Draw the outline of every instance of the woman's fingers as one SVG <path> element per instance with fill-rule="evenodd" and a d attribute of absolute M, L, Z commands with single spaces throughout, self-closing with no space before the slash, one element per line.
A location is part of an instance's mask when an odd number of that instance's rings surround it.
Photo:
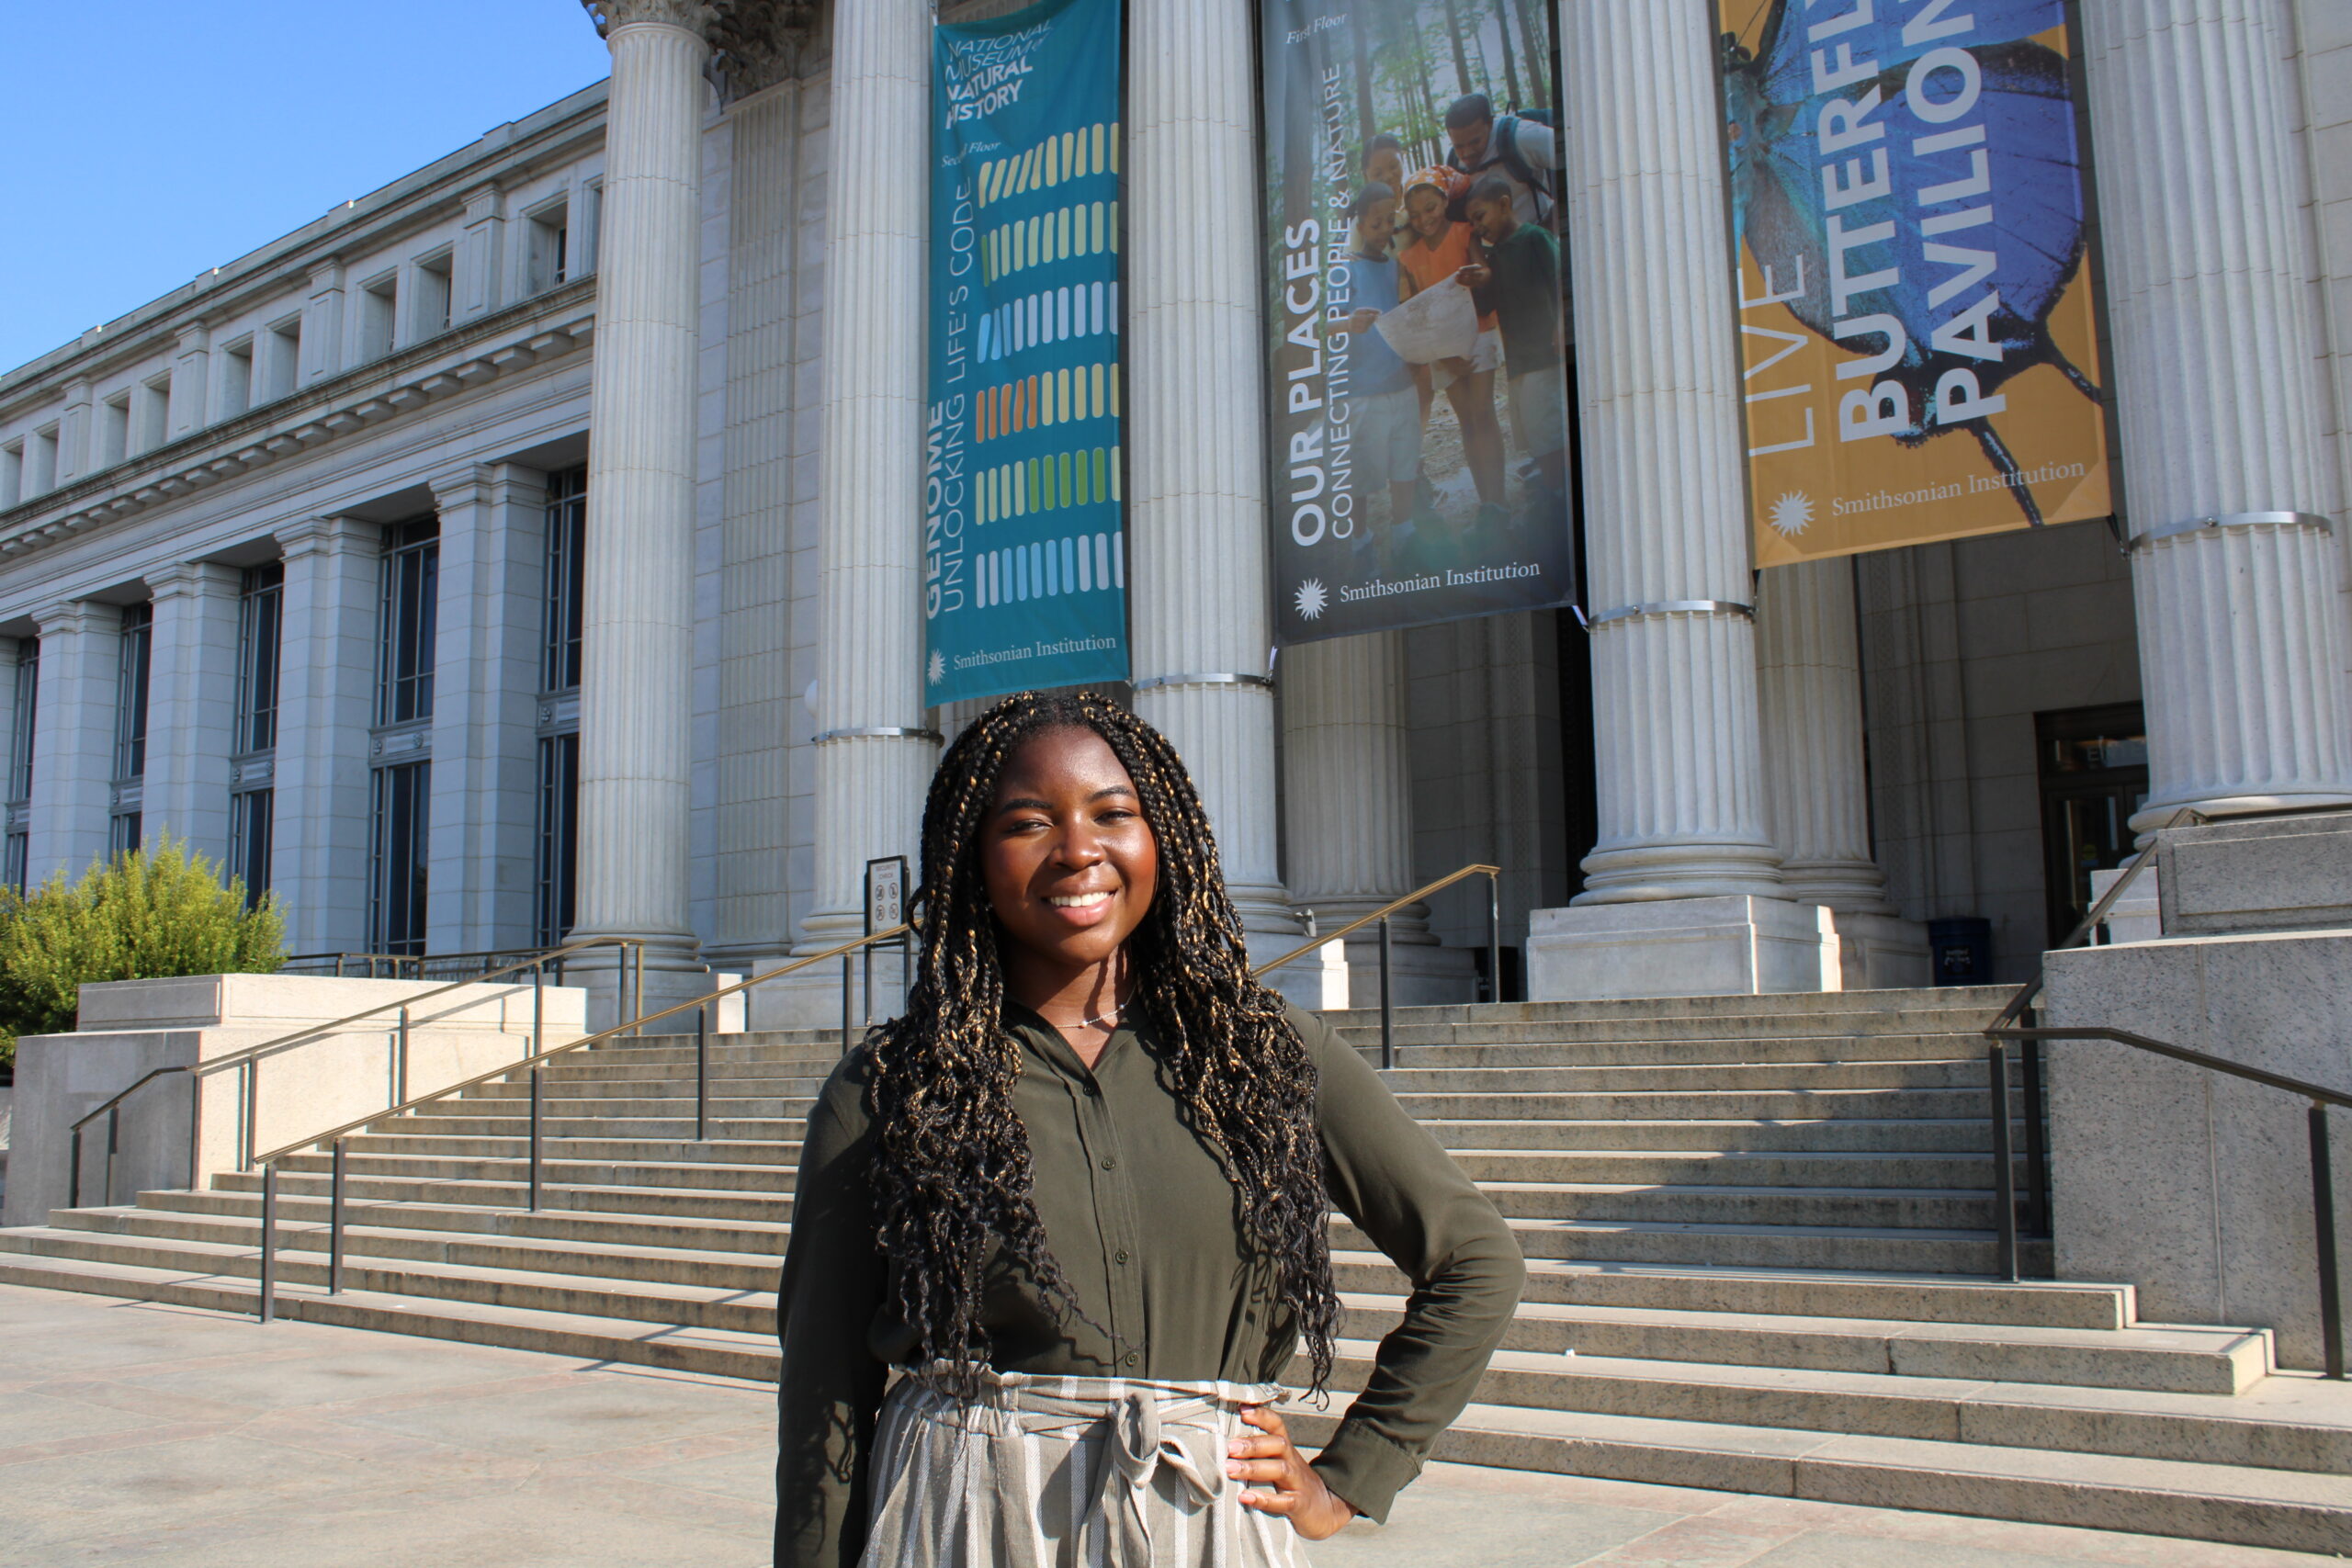
<path fill-rule="evenodd" d="M 1238 1495 L 1238 1500 L 1243 1506 L 1266 1513 L 1287 1517 L 1293 1513 L 1302 1501 L 1302 1495 L 1295 1491 L 1282 1491 L 1273 1493 L 1259 1493 L 1244 1492 Z"/>

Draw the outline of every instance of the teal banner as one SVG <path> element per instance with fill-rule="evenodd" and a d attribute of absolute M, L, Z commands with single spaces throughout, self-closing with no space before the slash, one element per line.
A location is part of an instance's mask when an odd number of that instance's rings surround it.
<path fill-rule="evenodd" d="M 1129 675 L 1122 494 L 1119 256 L 1121 0 L 1051 0 L 995 20 L 934 29 L 925 502 L 926 701 L 934 705 L 1029 689 L 1124 680 Z"/>

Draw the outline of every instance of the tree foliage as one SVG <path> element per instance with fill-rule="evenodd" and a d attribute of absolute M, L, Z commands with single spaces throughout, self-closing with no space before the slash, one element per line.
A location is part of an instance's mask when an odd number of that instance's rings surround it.
<path fill-rule="evenodd" d="M 26 896 L 0 888 L 0 1069 L 12 1068 L 17 1035 L 68 1032 L 74 1027 L 79 988 L 85 982 L 222 973 L 275 971 L 283 962 L 283 923 L 272 897 L 249 909 L 242 881 L 224 877 L 216 863 L 165 835 L 151 847 L 94 863 L 76 883 L 67 883 L 62 871 Z"/>

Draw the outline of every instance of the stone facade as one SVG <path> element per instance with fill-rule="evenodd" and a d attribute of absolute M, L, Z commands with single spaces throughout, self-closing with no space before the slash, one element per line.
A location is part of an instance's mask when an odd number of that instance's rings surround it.
<path fill-rule="evenodd" d="M 38 657 L 29 788 L 4 800 L 10 850 L 32 881 L 166 828 L 215 856 L 254 848 L 253 794 L 272 792 L 266 868 L 300 951 L 517 948 L 568 928 L 653 942 L 656 997 L 834 942 L 855 929 L 855 877 L 869 855 L 907 852 L 936 739 L 969 715 L 924 709 L 913 671 L 912 505 L 922 222 L 918 174 L 929 6 L 627 3 L 595 6 L 616 74 L 0 378 L 0 669 Z M 1128 286 L 1137 708 L 1178 738 L 1207 795 L 1255 944 L 1277 948 L 1474 861 L 1500 864 L 1504 984 L 1559 993 L 1878 985 L 1916 978 L 1928 919 L 1988 919 L 1996 976 L 2030 970 L 2049 925 L 2038 716 L 2146 700 L 2155 803 L 2321 802 L 2351 792 L 2346 529 L 2233 527 L 2121 552 L 2097 524 L 1916 548 L 1755 579 L 1746 564 L 1708 45 L 1697 13 L 1612 1 L 1566 11 L 1569 111 L 1589 635 L 1560 613 L 1501 616 L 1289 654 L 1266 671 L 1249 9 L 1240 0 L 1137 0 L 1129 48 L 1170 68 L 1136 75 L 1128 113 L 1130 207 L 1185 244 L 1132 258 Z M 2322 0 L 2210 0 L 2206 30 L 2161 40 L 2122 0 L 2090 35 L 2093 89 L 2185 82 L 2163 51 L 2201 47 L 2245 66 L 2209 100 L 2148 87 L 2160 131 L 2101 121 L 2103 190 L 2151 192 L 2133 250 L 2180 249 L 2158 195 L 2235 182 L 2231 231 L 2265 246 L 2258 288 L 2225 256 L 2188 282 L 2141 276 L 2110 237 L 2132 530 L 2205 512 L 2339 510 L 2352 460 L 2352 29 Z M 1397 927 L 1412 997 L 1470 996 L 1485 938 L 1485 891 L 1461 886 Z M 2163 391 L 2163 289 L 2281 324 L 2204 348 L 2218 389 L 2189 405 Z M 126 774 L 118 742 L 125 636 L 151 606 L 145 771 Z M 430 648 L 397 649 L 399 541 L 433 520 Z M 1665 314 L 1711 328 L 1698 381 L 1670 376 L 1630 321 Z M 274 733 L 253 733 L 252 620 L 275 583 Z M 1683 61 L 1636 114 L 1604 90 L 1621 64 Z M 1611 245 L 1664 227 L 1686 243 L 1644 269 L 1605 265 Z M 2241 387 L 2278 405 L 2241 439 L 2204 442 Z M 2212 721 L 2245 693 L 2276 694 L 2275 723 L 2234 740 Z M 416 657 L 432 687 L 429 714 L 395 714 L 393 665 Z M 2228 662 L 2209 655 L 2245 616 L 2295 632 Z M 578 579 L 583 673 L 561 669 L 566 584 Z M 776 1011 L 830 1010 L 826 982 Z M 1361 993 L 1373 948 L 1347 954 Z"/>

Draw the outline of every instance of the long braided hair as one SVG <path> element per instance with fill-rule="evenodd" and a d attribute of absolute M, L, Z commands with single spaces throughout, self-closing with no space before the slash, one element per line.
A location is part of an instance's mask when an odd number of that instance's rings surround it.
<path fill-rule="evenodd" d="M 1008 759 L 1032 736 L 1060 728 L 1090 730 L 1106 742 L 1133 780 L 1159 857 L 1158 895 L 1126 945 L 1139 1007 L 1161 1046 L 1182 1116 L 1216 1149 L 1234 1185 L 1245 1243 L 1298 1322 L 1318 1392 L 1329 1379 L 1338 1308 L 1325 1231 L 1329 1211 L 1315 1119 L 1316 1069 L 1279 997 L 1251 976 L 1239 919 L 1226 891 L 1208 820 L 1180 756 L 1158 730 L 1102 696 L 1020 694 L 997 705 L 961 735 L 944 756 L 929 792 L 922 822 L 921 883 L 913 899 L 922 942 L 904 1015 L 868 1036 L 877 1242 L 896 1265 L 897 1309 L 921 1339 L 921 1361 L 948 1360 L 970 1371 L 985 1360 L 985 1335 L 977 1319 L 990 1243 L 1002 1245 L 1059 1316 L 1083 1315 L 1048 1244 L 1034 1201 L 1032 1151 L 1012 1103 L 1022 1051 L 1006 1028 L 999 928 L 985 883 L 978 843 Z"/>

